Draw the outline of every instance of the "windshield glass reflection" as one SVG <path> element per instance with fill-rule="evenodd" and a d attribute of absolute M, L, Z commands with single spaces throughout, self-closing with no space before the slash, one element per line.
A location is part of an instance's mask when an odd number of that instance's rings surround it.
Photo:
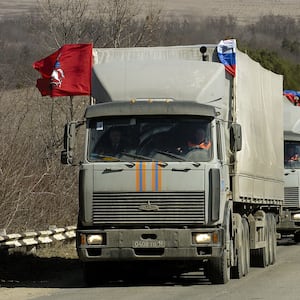
<path fill-rule="evenodd" d="M 291 168 L 300 169 L 300 142 L 296 141 L 285 141 L 284 148 L 284 162 L 285 168 Z"/>
<path fill-rule="evenodd" d="M 130 117 L 99 119 L 93 119 L 88 122 L 89 133 L 88 156 L 88 160 L 93 161 L 208 161 L 212 159 L 211 119 L 207 118 L 194 118 L 162 116 L 159 117 L 155 116 L 146 117 L 143 116 L 139 117 Z"/>

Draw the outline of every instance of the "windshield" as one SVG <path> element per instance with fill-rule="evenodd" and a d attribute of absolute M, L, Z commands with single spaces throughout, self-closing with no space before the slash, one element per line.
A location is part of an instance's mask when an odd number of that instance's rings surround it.
<path fill-rule="evenodd" d="M 212 159 L 211 119 L 207 118 L 191 118 L 176 116 L 143 116 L 139 117 L 132 117 L 92 119 L 87 122 L 89 131 L 88 156 L 88 161 L 183 161 L 208 161 Z"/>
<path fill-rule="evenodd" d="M 300 142 L 296 141 L 285 141 L 284 148 L 284 162 L 285 168 L 295 168 L 300 169 Z"/>

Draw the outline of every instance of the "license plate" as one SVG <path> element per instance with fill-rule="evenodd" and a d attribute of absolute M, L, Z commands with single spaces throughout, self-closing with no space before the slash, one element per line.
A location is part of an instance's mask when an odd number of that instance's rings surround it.
<path fill-rule="evenodd" d="M 134 241 L 133 244 L 133 248 L 164 248 L 165 246 L 165 241 L 163 240 L 140 240 L 138 241 Z"/>

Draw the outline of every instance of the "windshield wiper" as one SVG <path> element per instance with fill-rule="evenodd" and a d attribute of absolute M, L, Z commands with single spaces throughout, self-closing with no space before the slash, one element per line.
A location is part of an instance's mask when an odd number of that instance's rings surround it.
<path fill-rule="evenodd" d="M 121 152 L 122 155 L 124 155 L 134 158 L 145 160 L 150 161 L 154 161 L 153 158 L 141 155 L 129 153 L 127 152 Z"/>
<path fill-rule="evenodd" d="M 153 151 L 156 151 L 158 153 L 171 157 L 178 159 L 178 160 L 187 162 L 190 161 L 185 158 L 185 157 L 178 155 L 168 152 L 167 152 L 160 150 L 156 149 Z M 199 167 L 201 164 L 198 162 L 191 162 L 195 167 Z"/>
<path fill-rule="evenodd" d="M 154 151 L 161 154 L 168 156 L 168 157 L 175 158 L 181 161 L 189 161 L 183 157 L 179 155 L 178 155 L 168 152 L 161 150 L 155 149 Z"/>

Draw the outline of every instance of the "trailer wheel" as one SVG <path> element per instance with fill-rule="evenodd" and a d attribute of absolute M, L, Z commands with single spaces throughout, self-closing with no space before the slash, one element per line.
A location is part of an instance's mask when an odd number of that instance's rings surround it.
<path fill-rule="evenodd" d="M 245 254 L 245 270 L 244 275 L 247 275 L 249 271 L 250 267 L 250 249 L 249 232 L 249 225 L 247 220 L 245 219 L 247 218 L 242 218 L 242 221 L 244 229 L 244 236 L 245 240 L 244 242 L 245 248 L 244 246 Z"/>
<path fill-rule="evenodd" d="M 259 229 L 263 235 L 265 242 L 265 247 L 256 249 L 251 249 L 251 266 L 254 267 L 264 267 L 268 266 L 269 262 L 269 228 L 267 220 L 266 215 L 263 211 L 258 211 L 255 215 L 255 217 L 262 218 L 264 221 L 264 226 Z"/>
<path fill-rule="evenodd" d="M 251 252 L 251 266 L 254 267 L 263 267 L 263 268 L 267 266 L 266 259 L 266 248 L 261 248 L 257 249 L 252 249 Z"/>
<path fill-rule="evenodd" d="M 276 260 L 276 248 L 277 244 L 276 233 L 276 225 L 274 216 L 271 214 L 267 214 L 267 218 L 269 227 L 269 264 L 274 264 Z"/>
<path fill-rule="evenodd" d="M 212 284 L 224 284 L 228 282 L 230 278 L 230 267 L 228 267 L 227 257 L 226 252 L 226 250 L 223 250 L 221 257 L 213 258 L 208 261 L 206 266 L 205 273 L 209 280 L 210 280 Z"/>
<path fill-rule="evenodd" d="M 276 220 L 274 216 L 275 215 L 272 215 L 272 219 L 273 225 L 272 224 L 273 230 L 273 240 L 274 238 L 273 245 L 273 265 L 276 262 L 277 258 L 277 228 L 276 230 L 277 226 Z"/>

